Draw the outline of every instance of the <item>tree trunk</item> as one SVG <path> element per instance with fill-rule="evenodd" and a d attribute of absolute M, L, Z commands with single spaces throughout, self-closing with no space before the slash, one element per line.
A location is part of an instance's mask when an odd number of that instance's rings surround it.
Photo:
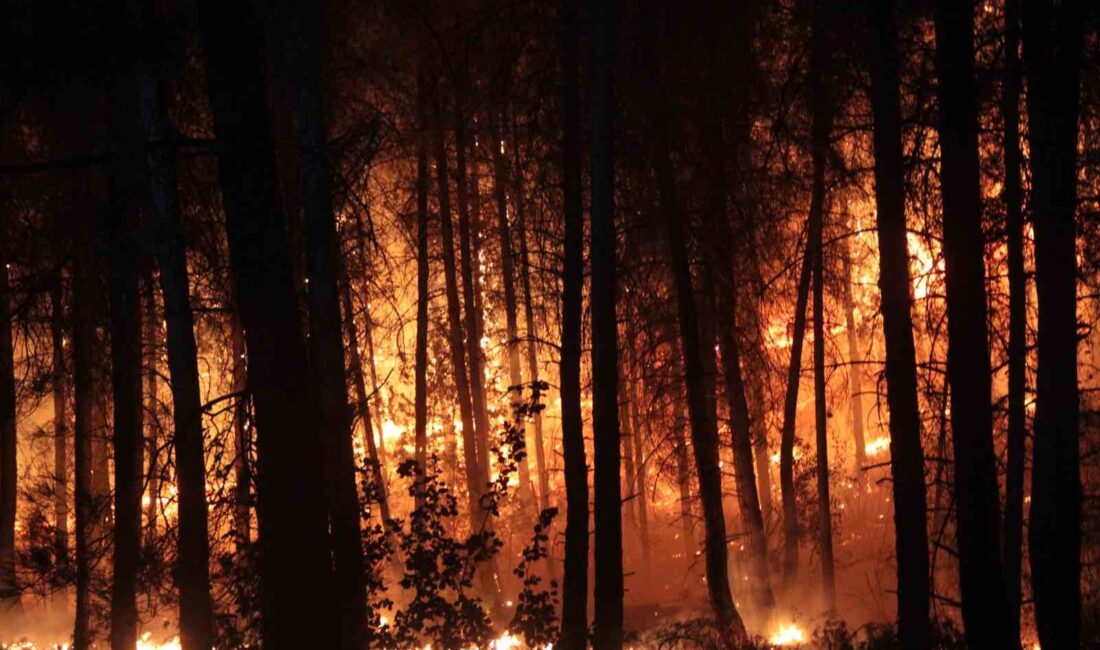
<path fill-rule="evenodd" d="M 428 354 L 428 327 L 430 296 L 429 236 L 428 227 L 429 212 L 428 199 L 430 181 L 428 165 L 427 105 L 428 101 L 425 74 L 423 70 L 419 70 L 417 81 L 417 294 L 417 309 L 415 353 L 415 457 L 419 475 L 423 476 L 426 470 L 427 458 L 427 439 L 428 397 L 427 376 Z M 417 507 L 424 501 L 418 492 Z M 347 318 L 352 319 L 350 312 Z M 365 412 L 364 417 L 370 418 Z"/>
<path fill-rule="evenodd" d="M 345 363 L 340 288 L 340 249 L 336 229 L 326 125 L 320 87 L 320 44 L 324 19 L 321 5 L 300 5 L 290 1 L 275 6 L 282 36 L 285 72 L 297 99 L 295 118 L 306 232 L 309 321 L 309 376 L 324 460 L 324 491 L 333 551 L 334 598 L 338 608 L 338 647 L 344 650 L 361 649 L 366 642 L 365 616 L 367 611 L 360 516 Z"/>
<path fill-rule="evenodd" d="M 66 363 L 65 344 L 65 319 L 63 297 L 64 285 L 63 270 L 59 270 L 57 278 L 51 288 L 51 334 L 52 352 L 54 431 L 54 524 L 56 533 L 54 543 L 56 561 L 60 567 L 69 567 L 69 535 L 68 518 L 70 510 L 68 495 L 69 452 L 68 448 L 70 431 L 68 410 L 69 388 L 69 376 Z"/>
<path fill-rule="evenodd" d="M 623 643 L 623 605 L 624 583 L 622 550 L 621 467 L 618 397 L 618 336 L 616 314 L 616 270 L 614 118 L 615 110 L 613 66 L 615 61 L 616 15 L 613 0 L 603 0 L 590 7 L 593 31 L 591 50 L 591 142 L 590 151 L 591 209 L 590 251 L 591 265 L 591 318 L 594 473 L 594 603 L 593 646 L 594 650 L 621 650 Z"/>
<path fill-rule="evenodd" d="M 731 648 L 747 640 L 747 633 L 732 599 L 728 575 L 728 557 L 725 520 L 723 508 L 717 425 L 709 409 L 698 313 L 693 288 L 682 215 L 679 210 L 675 175 L 672 165 L 669 138 L 669 108 L 663 100 L 663 86 L 661 64 L 657 54 L 659 46 L 656 34 L 658 16 L 651 16 L 644 28 L 650 31 L 647 46 L 650 56 L 648 73 L 651 77 L 653 160 L 657 181 L 659 209 L 669 235 L 672 271 L 675 288 L 692 441 L 705 529 L 706 581 L 712 608 L 724 643 Z"/>
<path fill-rule="evenodd" d="M 501 270 L 505 301 L 506 333 L 506 348 L 510 387 L 513 403 L 523 400 L 523 393 L 520 354 L 520 340 L 518 330 L 517 298 L 515 287 L 515 261 L 511 229 L 507 212 L 507 166 L 503 151 L 504 139 L 500 116 L 490 107 L 489 129 L 492 136 L 490 143 L 494 172 L 494 193 L 497 206 L 497 227 L 501 250 Z M 534 506 L 534 501 L 528 461 L 525 455 L 519 462 L 519 485 L 520 495 L 525 506 Z"/>
<path fill-rule="evenodd" d="M 175 576 L 180 595 L 180 637 L 183 650 L 204 650 L 212 644 L 213 622 L 209 573 L 210 552 L 208 539 L 203 419 L 193 313 L 190 301 L 190 284 L 177 187 L 174 149 L 164 145 L 173 135 L 165 113 L 160 84 L 148 77 L 142 89 L 142 119 L 148 152 L 146 156 L 155 222 L 160 285 L 164 301 L 169 372 L 171 381 L 176 469 L 179 503 L 179 548 Z M 151 510 L 156 513 L 159 490 L 151 487 Z M 234 371 L 242 363 L 243 351 L 234 350 Z M 247 505 L 244 530 L 247 537 Z"/>
<path fill-rule="evenodd" d="M 858 328 L 853 297 L 853 267 L 850 238 L 845 238 L 841 244 L 842 249 L 844 273 L 843 290 L 843 301 L 848 357 L 848 384 L 850 400 L 849 407 L 856 463 L 856 475 L 861 476 L 867 464 L 864 422 L 863 390 L 862 379 L 863 371 Z"/>
<path fill-rule="evenodd" d="M 929 647 L 929 569 L 927 536 L 926 491 L 912 323 L 906 223 L 896 28 L 892 1 L 870 4 L 868 53 L 871 73 L 871 97 L 874 126 L 874 165 L 879 253 L 879 284 L 882 297 L 883 331 L 885 337 L 887 396 L 890 417 L 892 486 L 893 492 L 898 594 L 898 633 L 901 646 L 907 650 L 917 650 Z"/>
<path fill-rule="evenodd" d="M 578 72 L 579 68 L 580 4 L 577 0 L 562 0 L 561 48 L 562 142 L 562 181 L 564 224 L 560 382 L 563 456 L 567 507 L 561 625 L 558 647 L 562 650 L 584 650 L 587 646 L 587 613 L 589 530 L 589 498 L 581 406 L 581 386 L 580 382 L 584 227 L 582 182 L 582 143 Z"/>
<path fill-rule="evenodd" d="M 142 315 L 140 295 L 140 251 L 134 239 L 138 226 L 138 212 L 132 198 L 142 182 L 137 77 L 131 73 L 120 75 L 112 105 L 112 144 L 116 153 L 110 167 L 110 207 L 107 220 L 108 242 L 108 284 L 113 412 L 114 490 L 114 519 L 110 619 L 110 642 L 112 650 L 135 648 L 137 641 L 137 584 L 141 547 L 141 509 L 143 457 Z"/>
<path fill-rule="evenodd" d="M 954 453 L 956 518 L 963 619 L 968 643 L 973 647 L 1011 647 L 1002 568 L 997 550 L 999 542 L 999 502 L 991 404 L 991 367 L 988 348 L 984 256 L 978 146 L 977 96 L 974 77 L 974 5 L 972 1 L 937 0 L 935 13 L 936 65 L 938 76 L 944 259 L 949 343 L 947 371 L 951 402 L 951 427 Z"/>
<path fill-rule="evenodd" d="M 145 520 L 144 542 L 145 552 L 150 553 L 155 548 L 160 487 L 159 479 L 160 469 L 158 464 L 160 424 L 157 415 L 158 404 L 157 395 L 158 352 L 157 347 L 157 316 L 155 292 L 155 282 L 152 268 L 148 268 L 144 274 L 142 290 L 142 338 L 144 346 L 144 366 L 143 370 L 145 410 L 149 420 L 145 433 L 146 470 L 145 475 L 148 503 L 143 503 Z"/>
<path fill-rule="evenodd" d="M 1024 252 L 1024 223 L 1021 184 L 1021 162 L 1019 112 L 1021 77 L 1019 51 L 1021 0 L 1006 0 L 1004 4 L 1004 73 L 1001 103 L 1003 126 L 1005 227 L 1006 235 L 1009 293 L 1008 392 L 1008 426 L 1006 435 L 1005 510 L 1001 535 L 1001 547 L 1009 612 L 1008 625 L 1013 639 L 1019 641 L 1021 631 L 1023 512 L 1025 488 L 1027 357 L 1027 287 Z"/>
<path fill-rule="evenodd" d="M 1081 642 L 1081 584 L 1082 490 L 1081 486 L 1076 302 L 1076 203 L 1079 85 L 1086 3 L 1078 1 L 1025 0 L 1024 7 L 1024 60 L 1028 90 L 1027 102 L 1032 178 L 1032 197 L 1038 313 L 1038 363 L 1029 536 L 1032 583 L 1040 643 L 1047 648 L 1077 648 Z"/>
<path fill-rule="evenodd" d="M 793 330 L 791 336 L 791 354 L 785 394 L 780 452 L 780 483 L 783 511 L 784 534 L 783 589 L 791 589 L 797 575 L 800 530 L 794 482 L 794 451 L 799 387 L 801 374 L 801 362 L 806 320 L 806 305 L 809 293 L 813 254 L 808 240 L 804 253 L 798 282 Z M 822 216 L 811 209 L 808 219 L 808 235 L 814 228 L 814 221 Z"/>
<path fill-rule="evenodd" d="M 451 221 L 447 167 L 448 162 L 444 140 L 443 122 L 438 97 L 436 97 L 435 113 L 436 123 L 436 153 L 437 181 L 442 239 L 449 339 L 453 375 L 458 398 L 462 426 L 463 452 L 468 495 L 470 528 L 475 532 L 480 526 L 480 498 L 484 488 L 475 439 L 475 426 L 466 361 L 463 328 L 455 262 L 453 225 Z"/>
<path fill-rule="evenodd" d="M 217 3 L 205 0 L 199 3 L 200 26 L 206 51 L 208 86 L 215 135 L 219 143 L 219 175 L 225 209 L 231 268 L 249 356 L 248 382 L 253 398 L 257 430 L 259 515 L 261 555 L 261 610 L 263 647 L 270 649 L 337 646 L 338 619 L 334 608 L 324 492 L 322 440 L 314 425 L 306 354 L 292 276 L 285 220 L 277 201 L 275 156 L 268 110 L 265 101 L 257 21 L 248 2 Z"/>
<path fill-rule="evenodd" d="M 14 607 L 19 603 L 19 596 L 16 572 L 15 535 L 17 497 L 17 406 L 12 327 L 15 316 L 13 310 L 15 303 L 10 294 L 9 277 L 10 266 L 8 261 L 12 258 L 10 235 L 11 227 L 7 212 L 0 213 L 0 232 L 5 239 L 0 246 L 0 311 L 3 319 L 0 323 L 0 613 Z"/>
<path fill-rule="evenodd" d="M 489 482 L 491 460 L 489 456 L 489 422 L 487 410 L 481 348 L 481 327 L 474 269 L 477 263 L 475 246 L 471 232 L 471 221 L 470 192 L 477 193 L 476 188 L 469 187 L 467 181 L 467 129 L 465 109 L 465 80 L 459 80 L 455 101 L 456 191 L 458 201 L 460 262 L 465 330 L 465 344 L 469 373 L 469 382 L 475 429 L 474 434 L 481 483 L 486 486 Z"/>
<path fill-rule="evenodd" d="M 233 527 L 238 552 L 251 542 L 252 473 L 250 454 L 252 445 L 251 436 L 251 424 L 247 380 L 247 353 L 244 332 L 236 314 L 232 314 L 229 322 L 232 356 L 232 390 L 237 395 L 234 410 L 234 447 L 235 453 L 233 463 L 234 484 L 233 499 Z"/>

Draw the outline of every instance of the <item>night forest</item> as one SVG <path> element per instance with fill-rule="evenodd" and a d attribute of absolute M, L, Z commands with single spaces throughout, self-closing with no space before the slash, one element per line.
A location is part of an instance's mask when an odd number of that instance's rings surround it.
<path fill-rule="evenodd" d="M 1078 0 L 6 0 L 0 12 L 0 650 L 716 650 L 1100 649 L 1100 4 Z"/>

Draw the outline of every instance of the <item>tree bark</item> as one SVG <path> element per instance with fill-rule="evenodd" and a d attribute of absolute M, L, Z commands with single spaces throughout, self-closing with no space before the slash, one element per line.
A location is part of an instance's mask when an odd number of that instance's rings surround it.
<path fill-rule="evenodd" d="M 428 226 L 429 214 L 428 200 L 430 180 L 428 167 L 427 94 L 425 73 L 422 69 L 418 71 L 417 86 L 417 256 L 417 316 L 414 369 L 415 373 L 415 457 L 419 475 L 423 476 L 427 466 L 427 438 L 428 398 L 427 375 L 428 353 L 428 326 L 430 295 L 429 236 Z M 421 505 L 422 497 L 417 494 L 417 506 Z"/>
<path fill-rule="evenodd" d="M 261 555 L 261 623 L 264 648 L 337 647 L 338 618 L 332 597 L 332 581 L 322 469 L 323 463 L 321 433 L 314 427 L 306 350 L 294 288 L 284 216 L 278 205 L 274 146 L 265 98 L 257 19 L 248 2 L 199 2 L 199 22 L 206 51 L 208 87 L 215 135 L 219 143 L 219 174 L 226 217 L 231 269 L 249 356 L 248 382 L 253 398 L 257 430 L 259 515 Z"/>
<path fill-rule="evenodd" d="M 56 533 L 54 543 L 55 561 L 62 567 L 68 567 L 70 549 L 68 518 L 70 510 L 68 495 L 69 451 L 68 447 L 70 434 L 68 404 L 70 389 L 65 349 L 64 271 L 59 269 L 57 278 L 52 286 L 50 294 L 53 389 L 52 393 L 54 417 L 54 524 Z"/>
<path fill-rule="evenodd" d="M 1024 252 L 1024 223 L 1021 184 L 1021 163 L 1019 109 L 1022 75 L 1019 56 L 1021 0 L 1006 0 L 1004 4 L 1004 74 L 1002 86 L 1001 110 L 1003 123 L 1004 181 L 1003 185 L 1009 292 L 1008 393 L 1008 426 L 1006 435 L 1005 510 L 1001 535 L 1001 547 L 1009 612 L 1008 625 L 1013 639 L 1019 644 L 1022 589 L 1023 514 L 1025 489 L 1027 357 L 1027 286 Z"/>
<path fill-rule="evenodd" d="M 1024 0 L 1024 65 L 1027 77 L 1027 97 L 1038 310 L 1038 363 L 1029 537 L 1032 584 L 1040 643 L 1049 648 L 1077 648 L 1081 642 L 1081 572 L 1082 502 L 1077 351 L 1076 284 L 1076 211 L 1077 155 L 1081 65 L 1086 4 L 1079 1 Z"/>
<path fill-rule="evenodd" d="M 991 365 L 989 360 L 978 143 L 977 98 L 974 77 L 974 5 L 972 1 L 937 0 L 935 8 L 936 63 L 939 99 L 939 133 L 941 156 L 941 190 L 943 205 L 943 240 L 949 345 L 946 374 L 950 388 L 956 518 L 963 619 L 968 643 L 973 647 L 1011 647 L 1007 606 L 1000 555 L 990 551 L 999 544 L 999 504 L 991 403 Z"/>
<path fill-rule="evenodd" d="M 0 213 L 0 237 L 5 238 L 0 245 L 0 313 L 3 319 L 0 323 L 0 612 L 18 605 L 19 595 L 16 572 L 15 534 L 17 495 L 17 405 L 12 326 L 15 316 L 12 310 L 15 303 L 10 294 L 9 276 L 12 253 L 10 220 L 6 212 Z"/>
<path fill-rule="evenodd" d="M 140 250 L 133 238 L 139 225 L 137 208 L 131 199 L 142 182 L 137 76 L 126 72 L 117 80 L 112 109 L 112 144 L 116 151 L 110 169 L 110 206 L 107 219 L 108 243 L 108 284 L 113 412 L 114 490 L 114 515 L 110 623 L 110 643 L 113 650 L 133 649 L 137 642 L 137 584 L 141 547 L 141 508 L 143 457 L 142 315 L 140 295 Z"/>
<path fill-rule="evenodd" d="M 179 501 L 179 549 L 175 576 L 180 595 L 180 637 L 183 650 L 204 650 L 212 644 L 213 622 L 209 573 L 210 550 L 208 538 L 203 418 L 193 314 L 190 301 L 190 281 L 182 232 L 174 149 L 165 145 L 173 135 L 165 113 L 160 84 L 150 77 L 144 81 L 141 98 L 142 120 L 147 148 L 146 160 L 152 200 L 160 286 L 164 301 L 169 372 L 171 379 L 176 470 Z M 156 512 L 160 490 L 151 487 L 151 512 Z M 234 367 L 239 363 L 238 352 L 234 350 Z M 151 472 L 155 460 L 151 455 Z"/>
<path fill-rule="evenodd" d="M 463 452 L 468 494 L 470 530 L 477 530 L 480 526 L 480 498 L 484 488 L 475 439 L 475 426 L 466 361 L 460 299 L 459 299 L 454 248 L 454 236 L 450 210 L 447 159 L 444 137 L 443 121 L 439 105 L 439 97 L 435 97 L 437 182 L 444 264 L 444 273 L 450 348 L 453 374 L 459 405 L 462 426 Z"/>
<path fill-rule="evenodd" d="M 725 518 L 723 508 L 717 424 L 712 417 L 708 401 L 699 318 L 692 282 L 682 216 L 679 210 L 675 175 L 672 165 L 669 138 L 669 108 L 664 100 L 661 64 L 657 54 L 659 46 L 656 31 L 657 15 L 647 18 L 649 62 L 648 73 L 651 77 L 653 163 L 657 180 L 659 210 L 668 232 L 686 385 L 690 427 L 706 536 L 705 548 L 706 580 L 712 609 L 726 646 L 731 648 L 748 639 L 745 627 L 735 607 L 730 590 Z"/>
<path fill-rule="evenodd" d="M 580 4 L 577 0 L 562 0 L 561 48 L 562 142 L 562 183 L 564 223 L 560 381 L 563 454 L 567 510 L 566 515 L 564 571 L 562 599 L 561 630 L 557 646 L 564 650 L 584 650 L 587 646 L 587 612 L 589 532 L 589 496 L 581 406 L 581 386 L 580 382 L 584 225 L 582 183 L 582 140 L 578 74 L 579 70 Z"/>
<path fill-rule="evenodd" d="M 597 650 L 621 650 L 623 643 L 624 590 L 621 499 L 621 461 L 618 398 L 618 336 L 616 314 L 616 269 L 614 120 L 615 116 L 614 80 L 613 73 L 617 18 L 613 0 L 603 0 L 590 6 L 593 37 L 591 48 L 591 135 L 590 156 L 591 204 L 590 254 L 591 264 L 591 318 L 594 473 L 594 599 L 593 648 Z"/>
<path fill-rule="evenodd" d="M 897 41 L 893 0 L 869 5 L 869 34 L 868 53 L 871 73 L 875 190 L 879 252 L 879 285 L 882 297 L 883 331 L 885 337 L 887 396 L 890 416 L 892 488 L 893 492 L 898 594 L 898 633 L 901 646 L 907 650 L 927 648 L 930 642 L 929 601 L 929 562 L 928 557 L 926 491 L 912 322 L 905 207 L 905 183 L 903 167 Z"/>
<path fill-rule="evenodd" d="M 144 537 L 145 553 L 153 552 L 156 542 L 159 493 L 160 495 L 159 438 L 160 424 L 158 420 L 157 379 L 158 352 L 157 347 L 157 323 L 154 271 L 150 264 L 144 273 L 142 289 L 142 338 L 144 346 L 143 372 L 145 409 L 149 421 L 145 429 L 145 459 L 146 465 L 145 478 L 148 503 L 143 503 L 145 520 Z"/>

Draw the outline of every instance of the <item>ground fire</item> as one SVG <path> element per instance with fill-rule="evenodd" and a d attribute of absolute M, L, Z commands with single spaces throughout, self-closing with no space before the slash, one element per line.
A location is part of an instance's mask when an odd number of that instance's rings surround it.
<path fill-rule="evenodd" d="M 683 650 L 1100 648 L 1100 641 L 1100 406 L 1100 11 L 1085 0 L 317 0 L 14 0 L 0 7 L 0 356 L 0 650 Z"/>

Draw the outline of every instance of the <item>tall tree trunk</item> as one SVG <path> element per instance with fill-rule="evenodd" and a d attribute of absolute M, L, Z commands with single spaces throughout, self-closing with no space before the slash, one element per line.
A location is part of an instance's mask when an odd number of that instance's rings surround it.
<path fill-rule="evenodd" d="M 234 477 L 233 506 L 233 526 L 236 546 L 239 552 L 251 542 L 252 472 L 250 454 L 252 445 L 251 434 L 252 430 L 249 403 L 247 379 L 247 353 L 244 333 L 237 314 L 232 314 L 229 325 L 232 355 L 232 390 L 237 395 L 233 413 L 234 445 L 233 473 Z"/>
<path fill-rule="evenodd" d="M 510 222 L 508 218 L 507 191 L 507 164 L 504 154 L 504 140 L 501 116 L 490 107 L 489 112 L 490 147 L 493 161 L 494 196 L 497 207 L 497 227 L 501 250 L 501 270 L 505 301 L 506 333 L 506 348 L 510 387 L 513 403 L 522 400 L 522 380 L 520 354 L 520 341 L 518 329 L 517 299 L 515 287 L 515 260 Z M 525 455 L 519 462 L 519 490 L 525 506 L 534 506 L 534 501 L 528 461 Z"/>
<path fill-rule="evenodd" d="M 812 185 L 810 230 L 807 251 L 812 257 L 814 342 L 813 349 L 815 405 L 816 465 L 819 520 L 818 529 L 825 605 L 830 612 L 836 609 L 836 593 L 829 480 L 826 387 L 824 309 L 824 265 L 823 232 L 826 194 L 826 165 L 832 121 L 832 109 L 829 85 L 832 81 L 830 46 L 827 32 L 831 24 L 827 8 L 829 0 L 815 0 L 813 8 L 811 40 L 809 101 L 812 107 L 811 132 Z"/>
<path fill-rule="evenodd" d="M 444 265 L 444 273 L 450 348 L 453 375 L 457 393 L 462 427 L 463 449 L 469 508 L 469 518 L 471 530 L 477 530 L 480 526 L 480 498 L 484 488 L 475 439 L 475 426 L 465 354 L 463 327 L 455 261 L 453 224 L 451 219 L 447 167 L 448 163 L 444 139 L 443 121 L 437 95 L 435 108 L 436 128 L 436 155 L 437 181 Z"/>
<path fill-rule="evenodd" d="M 9 274 L 12 244 L 10 239 L 11 225 L 5 208 L 0 214 L 0 232 L 4 238 L 0 246 L 0 338 L 0 611 L 14 607 L 19 600 L 16 570 L 15 545 L 15 534 L 17 495 L 17 406 L 12 325 L 15 316 L 13 310 L 15 303 L 10 294 Z"/>
<path fill-rule="evenodd" d="M 593 31 L 591 50 L 591 142 L 590 151 L 591 209 L 590 249 L 591 267 L 591 318 L 594 473 L 594 603 L 593 646 L 594 650 L 621 650 L 623 643 L 624 590 L 621 499 L 621 462 L 618 402 L 618 336 L 616 314 L 616 270 L 614 118 L 615 108 L 613 67 L 615 58 L 616 16 L 613 0 L 602 0 L 590 7 Z"/>
<path fill-rule="evenodd" d="M 150 266 L 146 271 L 143 278 L 142 295 L 142 339 L 144 346 L 143 370 L 145 411 L 149 419 L 145 432 L 146 488 L 148 496 L 148 503 L 143 503 L 145 520 L 144 545 L 146 552 L 150 552 L 155 548 L 160 487 L 159 477 L 160 469 L 158 464 L 160 424 L 157 415 L 158 404 L 157 395 L 157 368 L 158 364 L 155 283 L 153 276 L 153 270 Z"/>
<path fill-rule="evenodd" d="M 73 245 L 72 337 L 74 402 L 75 550 L 75 609 L 73 639 L 73 650 L 89 650 L 93 641 L 91 633 L 93 543 L 99 511 L 92 485 L 93 437 L 98 435 L 98 410 L 96 405 L 99 380 L 95 352 L 100 347 L 95 325 L 103 319 L 98 298 L 100 289 L 96 280 L 97 258 L 93 245 Z M 92 242 L 97 235 L 93 217 L 74 216 L 74 242 Z"/>
<path fill-rule="evenodd" d="M 469 373 L 469 382 L 475 427 L 475 442 L 482 485 L 489 483 L 491 461 L 489 457 L 489 424 L 485 393 L 485 383 L 482 363 L 480 310 L 474 269 L 477 264 L 476 250 L 470 222 L 478 217 L 471 214 L 470 193 L 477 194 L 476 187 L 471 187 L 468 183 L 467 155 L 468 141 L 465 106 L 466 95 L 464 79 L 457 82 L 455 105 L 456 193 L 458 202 L 460 263 L 465 331 L 465 344 Z"/>
<path fill-rule="evenodd" d="M 856 463 L 856 475 L 861 476 L 867 464 L 864 424 L 863 389 L 862 380 L 863 370 L 862 366 L 863 362 L 860 348 L 858 326 L 856 319 L 853 295 L 853 265 L 850 238 L 845 238 L 841 244 L 844 270 L 843 289 L 843 301 L 849 368 L 848 373 L 849 407 Z"/>
<path fill-rule="evenodd" d="M 429 239 L 428 223 L 429 215 L 428 198 L 430 181 L 428 168 L 427 95 L 425 72 L 421 68 L 417 78 L 417 242 L 417 309 L 415 353 L 415 457 L 419 475 L 423 475 L 426 470 L 427 448 L 428 389 L 427 384 L 428 345 L 428 326 L 430 295 Z M 417 494 L 417 506 L 421 505 L 422 497 Z"/>
<path fill-rule="evenodd" d="M 791 589 L 797 575 L 800 530 L 794 482 L 794 449 L 797 419 L 798 396 L 801 373 L 801 361 L 806 321 L 806 309 L 810 286 L 813 253 L 808 239 L 802 261 L 798 284 L 793 329 L 791 336 L 791 354 L 786 387 L 780 445 L 780 483 L 783 512 L 784 537 L 783 580 L 784 589 Z M 811 210 L 808 219 L 808 235 L 814 228 L 813 222 L 821 216 Z"/>
<path fill-rule="evenodd" d="M 530 275 L 530 265 L 527 228 L 527 217 L 522 170 L 519 164 L 518 144 L 513 137 L 514 159 L 512 181 L 519 245 L 519 266 L 524 305 L 525 331 L 527 342 L 525 347 L 529 386 L 532 386 L 532 399 L 541 399 L 540 379 L 537 356 L 538 336 L 535 321 Z M 541 412 L 533 414 L 533 439 L 535 450 L 536 471 L 538 475 L 539 487 L 539 505 L 541 511 L 549 508 L 549 474 L 546 461 Z"/>
<path fill-rule="evenodd" d="M 60 567 L 68 567 L 70 550 L 68 518 L 70 511 L 68 494 L 69 452 L 68 444 L 70 435 L 68 406 L 69 392 L 69 378 L 65 350 L 64 280 L 63 269 L 59 269 L 57 278 L 51 287 L 50 297 L 51 305 L 51 328 L 53 389 L 52 393 L 54 417 L 54 524 L 56 533 L 54 543 L 56 561 Z"/>
<path fill-rule="evenodd" d="M 991 367 L 988 349 L 984 256 L 978 146 L 977 96 L 974 77 L 974 3 L 969 0 L 937 0 L 935 13 L 936 63 L 938 78 L 943 234 L 948 330 L 947 378 L 950 388 L 956 518 L 963 619 L 968 643 L 973 647 L 1011 647 L 1009 628 L 1004 623 L 1008 617 L 1001 561 L 997 550 L 999 542 L 999 502 L 991 404 Z"/>
<path fill-rule="evenodd" d="M 891 461 L 897 565 L 899 640 L 905 650 L 918 650 L 929 646 L 929 575 L 926 492 L 912 319 L 906 226 L 897 42 L 893 5 L 893 0 L 869 5 L 869 35 L 868 52 L 871 74 L 875 188 L 879 253 L 879 284 L 882 297 L 883 329 L 886 347 L 887 399 L 890 413 Z"/>
<path fill-rule="evenodd" d="M 359 336 L 351 294 L 350 280 L 345 272 L 343 282 L 342 299 L 348 340 L 349 372 L 354 387 L 359 416 L 363 425 L 364 437 L 367 450 L 367 459 L 377 492 L 379 507 L 383 525 L 392 519 L 388 496 L 388 485 L 376 442 L 363 373 L 363 367 L 359 345 Z"/>
<path fill-rule="evenodd" d="M 1027 102 L 1032 178 L 1032 197 L 1038 313 L 1038 364 L 1029 537 L 1032 584 L 1040 642 L 1047 648 L 1077 648 L 1081 642 L 1081 582 L 1082 492 L 1080 462 L 1079 399 L 1077 356 L 1076 281 L 1076 203 L 1079 85 L 1086 3 L 1077 1 L 1024 0 L 1024 61 L 1028 89 Z"/>
<path fill-rule="evenodd" d="M 580 382 L 584 228 L 582 182 L 582 143 L 579 80 L 580 3 L 576 0 L 562 0 L 561 48 L 562 142 L 562 183 L 564 223 L 560 381 L 563 455 L 567 507 L 561 628 L 558 646 L 563 650 L 584 650 L 587 646 L 587 615 L 589 528 L 589 498 L 581 406 L 581 386 Z"/>
<path fill-rule="evenodd" d="M 141 546 L 141 509 L 143 457 L 142 315 L 140 295 L 140 250 L 133 238 L 139 226 L 138 212 L 132 198 L 142 182 L 137 77 L 130 72 L 119 77 L 112 109 L 112 144 L 116 152 L 110 168 L 110 207 L 107 220 L 108 240 L 108 284 L 113 412 L 114 490 L 114 518 L 110 620 L 110 642 L 112 650 L 134 649 L 137 642 L 137 583 Z"/>
<path fill-rule="evenodd" d="M 1021 163 L 1019 109 L 1022 75 L 1019 57 L 1021 0 L 1004 0 L 1004 75 L 1002 87 L 1001 109 L 1003 125 L 1005 227 L 1006 233 L 1009 297 L 1008 388 L 1008 426 L 1006 435 L 1005 510 L 1001 535 L 1001 548 L 1009 613 L 1007 624 L 1014 640 L 1018 643 L 1021 631 L 1023 516 L 1025 488 L 1027 357 L 1027 285 L 1024 252 L 1024 223 L 1021 184 Z"/>
<path fill-rule="evenodd" d="M 709 408 L 698 311 L 694 294 L 683 221 L 679 208 L 675 176 L 672 164 L 669 137 L 669 108 L 664 100 L 661 64 L 657 52 L 659 45 L 656 34 L 658 14 L 647 18 L 649 62 L 648 73 L 651 77 L 653 160 L 657 181 L 659 210 L 668 230 L 686 385 L 690 427 L 706 536 L 705 547 L 706 581 L 712 608 L 726 646 L 731 648 L 747 639 L 747 633 L 732 599 L 728 575 L 728 557 L 725 520 L 723 508 L 717 425 Z"/>
<path fill-rule="evenodd" d="M 225 208 L 231 267 L 248 351 L 248 382 L 253 398 L 257 429 L 262 634 L 264 648 L 336 647 L 338 624 L 330 587 L 332 580 L 324 492 L 322 441 L 314 426 L 306 350 L 291 271 L 285 219 L 277 200 L 274 144 L 265 96 L 257 21 L 248 2 L 199 2 L 200 26 L 206 51 L 208 86 L 215 135 L 219 143 L 219 174 Z"/>
<path fill-rule="evenodd" d="M 147 151 L 146 157 L 153 209 L 160 286 L 164 301 L 167 352 L 172 394 L 174 439 L 179 506 L 178 558 L 175 574 L 179 595 L 180 637 L 183 650 L 204 650 L 212 644 L 213 622 L 209 573 L 210 553 L 208 537 L 203 419 L 193 313 L 190 301 L 190 282 L 181 223 L 174 148 L 165 145 L 173 135 L 165 112 L 160 84 L 150 77 L 144 80 L 141 99 L 142 120 Z M 244 351 L 234 346 L 234 374 L 243 360 Z M 151 509 L 156 512 L 159 490 L 151 487 Z M 245 504 L 244 535 L 247 539 L 247 508 Z M 241 327 L 234 325 L 235 333 L 239 333 Z"/>
<path fill-rule="evenodd" d="M 309 318 L 309 376 L 323 456 L 324 491 L 333 551 L 334 598 L 338 608 L 338 647 L 344 650 L 361 649 L 366 642 L 366 598 L 360 515 L 344 353 L 344 334 L 341 317 L 340 252 L 332 195 L 332 176 L 320 82 L 320 51 L 324 16 L 320 4 L 277 3 L 277 21 L 282 36 L 285 72 L 296 97 L 295 118 L 305 220 Z"/>

